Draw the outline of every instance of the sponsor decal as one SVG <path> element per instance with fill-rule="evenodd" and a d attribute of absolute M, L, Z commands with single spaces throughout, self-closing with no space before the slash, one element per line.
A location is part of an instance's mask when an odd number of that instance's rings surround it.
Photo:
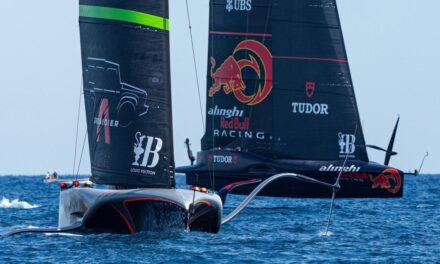
<path fill-rule="evenodd" d="M 228 95 L 232 93 L 239 102 L 246 104 L 250 106 L 256 105 L 264 101 L 269 95 L 272 89 L 272 55 L 266 46 L 259 42 L 254 40 L 246 40 L 239 43 L 233 52 L 234 53 L 224 61 L 221 66 L 214 70 L 216 66 L 216 60 L 212 57 L 210 58 L 211 64 L 211 77 L 213 80 L 213 84 L 209 89 L 208 95 L 212 97 L 223 88 L 223 91 Z M 249 68 L 255 71 L 260 81 L 258 89 L 254 94 L 246 94 L 247 87 L 243 79 L 242 72 L 245 68 Z M 248 53 L 249 59 L 244 59 L 238 60 L 234 57 L 238 51 L 247 51 Z"/>
<path fill-rule="evenodd" d="M 313 97 L 315 89 L 316 83 L 314 82 L 306 82 L 306 86 L 305 84 L 306 90 L 306 94 L 309 98 Z"/>
<path fill-rule="evenodd" d="M 135 141 L 133 150 L 134 154 L 134 161 L 131 165 L 137 167 L 150 168 L 154 168 L 158 165 L 160 156 L 158 151 L 161 151 L 163 144 L 163 140 L 159 138 L 155 137 L 148 136 L 142 135 L 141 131 L 135 134 Z M 139 169 L 141 168 L 136 169 L 132 168 L 131 172 L 135 172 L 145 174 L 155 175 L 155 172 L 147 169 Z M 144 144 L 146 138 L 146 142 L 144 146 Z"/>
<path fill-rule="evenodd" d="M 400 173 L 395 169 L 386 169 L 380 174 L 374 177 L 375 176 L 370 175 L 370 179 L 373 184 L 371 189 L 378 189 L 376 188 L 385 189 L 389 192 L 395 194 L 399 192 L 401 188 L 402 182 Z"/>
<path fill-rule="evenodd" d="M 97 58 L 87 57 L 87 66 L 84 77 L 85 79 L 85 89 L 93 95 L 93 99 L 97 95 L 106 95 L 107 98 L 110 96 L 115 96 L 121 99 L 111 107 L 115 107 L 117 112 L 117 120 L 113 120 L 113 126 L 111 120 L 105 117 L 102 121 L 102 116 L 98 116 L 94 121 L 95 125 L 109 127 L 127 127 L 132 123 L 134 115 L 141 116 L 147 114 L 149 107 L 146 103 L 147 97 L 147 92 L 143 89 L 129 84 L 122 81 L 119 64 L 102 58 Z M 113 113 L 113 110 L 109 108 L 108 99 L 103 99 L 102 98 L 99 115 L 105 114 L 108 115 L 109 111 Z M 161 78 L 157 76 L 153 78 L 149 78 L 160 84 Z M 103 103 L 108 104 L 103 108 Z M 104 125 L 108 122 L 108 126 Z"/>
<path fill-rule="evenodd" d="M 328 104 L 322 103 L 297 102 L 293 102 L 291 103 L 292 109 L 292 114 L 319 115 L 329 115 L 329 108 Z M 315 94 L 316 82 L 308 81 L 307 81 L 305 85 L 305 91 L 306 95 L 308 98 L 312 98 Z"/>
<path fill-rule="evenodd" d="M 348 181 L 353 181 L 364 182 L 369 180 L 369 174 L 365 172 L 346 172 L 348 173 L 344 173 L 341 175 L 341 179 Z"/>
<path fill-rule="evenodd" d="M 94 123 L 96 126 L 96 141 L 99 142 L 101 137 L 102 128 L 104 128 L 104 132 L 105 144 L 109 145 L 111 142 L 110 131 L 110 127 L 118 127 L 118 121 L 110 119 L 109 108 L 109 100 L 106 98 L 102 98 L 100 104 L 98 115 L 98 117 L 94 118 Z"/>
<path fill-rule="evenodd" d="M 208 115 L 213 116 L 219 116 L 227 118 L 236 117 L 242 117 L 244 112 L 243 110 L 239 110 L 235 105 L 233 109 L 224 109 L 220 108 L 216 105 L 215 104 L 214 108 L 209 108 L 208 111 Z"/>
<path fill-rule="evenodd" d="M 361 168 L 361 167 L 353 165 L 349 166 L 336 166 L 332 164 L 331 164 L 327 166 L 322 166 L 319 170 L 319 171 L 326 172 L 341 172 L 339 171 L 348 172 L 359 172 Z"/>
<path fill-rule="evenodd" d="M 213 129 L 213 136 L 216 137 L 240 138 L 248 139 L 252 139 L 265 140 L 265 132 L 256 132 L 250 131 L 250 118 L 248 117 L 243 118 L 235 117 L 228 119 L 224 117 L 220 117 L 220 122 L 219 129 Z"/>
<path fill-rule="evenodd" d="M 263 132 L 244 131 L 230 130 L 224 130 L 214 129 L 213 134 L 216 137 L 238 138 L 249 139 L 253 139 L 264 140 L 265 138 L 265 133 Z"/>
<path fill-rule="evenodd" d="M 235 11 L 251 11 L 252 9 L 252 0 L 227 0 L 226 9 L 228 12 Z"/>
<path fill-rule="evenodd" d="M 348 154 L 348 157 L 353 157 L 355 156 L 351 154 L 354 154 L 356 150 L 356 144 L 355 146 L 356 139 L 355 135 L 351 134 L 344 134 L 340 132 L 338 135 L 339 140 L 338 141 L 340 147 L 340 151 L 339 153 L 340 158 L 345 158 Z"/>
<path fill-rule="evenodd" d="M 211 163 L 229 164 L 237 164 L 238 162 L 238 158 L 237 156 L 223 155 L 214 155 L 210 154 L 209 156 L 208 154 L 208 161 Z"/>
<path fill-rule="evenodd" d="M 229 120 L 224 117 L 221 117 L 220 120 L 220 128 L 224 129 L 228 129 L 239 130 L 245 131 L 250 129 L 250 118 L 244 118 L 242 121 L 241 119 L 236 117 Z"/>
<path fill-rule="evenodd" d="M 328 109 L 329 108 L 327 104 L 323 104 L 315 103 L 316 104 L 306 103 L 292 102 L 292 108 L 293 108 L 292 112 L 295 114 L 304 114 L 323 115 L 327 115 L 329 114 Z"/>

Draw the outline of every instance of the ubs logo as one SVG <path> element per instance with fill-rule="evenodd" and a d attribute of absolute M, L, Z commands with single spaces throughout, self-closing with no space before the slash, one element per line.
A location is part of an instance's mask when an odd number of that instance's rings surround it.
<path fill-rule="evenodd" d="M 340 152 L 340 157 L 345 157 L 347 154 L 350 157 L 354 156 L 349 154 L 354 154 L 356 150 L 355 141 L 356 143 L 356 139 L 355 135 L 351 134 L 344 134 L 340 132 L 338 135 L 339 140 Z"/>
<path fill-rule="evenodd" d="M 252 0 L 227 0 L 226 9 L 228 12 L 235 11 L 251 11 L 252 9 Z"/>
<path fill-rule="evenodd" d="M 156 137 L 146 136 L 141 134 L 141 132 L 137 132 L 135 135 L 136 142 L 134 145 L 133 151 L 135 156 L 135 161 L 131 164 L 134 166 L 153 168 L 157 166 L 159 162 L 159 151 L 162 149 L 163 143 L 162 139 Z M 144 148 L 144 143 L 143 143 L 145 139 L 147 139 L 146 143 Z M 142 160 L 141 157 L 142 153 L 143 155 Z"/>

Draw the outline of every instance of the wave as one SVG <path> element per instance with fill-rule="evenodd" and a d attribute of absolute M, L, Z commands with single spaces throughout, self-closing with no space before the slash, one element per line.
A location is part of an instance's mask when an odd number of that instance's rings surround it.
<path fill-rule="evenodd" d="M 415 207 L 418 208 L 426 208 L 431 207 L 434 205 L 426 204 L 419 204 Z"/>
<path fill-rule="evenodd" d="M 317 234 L 321 237 L 325 236 L 328 237 L 329 237 L 333 235 L 333 232 L 329 231 L 325 232 L 327 231 L 321 231 Z"/>
<path fill-rule="evenodd" d="M 33 205 L 28 203 L 28 202 L 17 200 L 19 199 L 15 199 L 11 201 L 5 197 L 4 196 L 0 202 L 0 208 L 6 208 L 25 209 L 32 209 L 40 207 L 39 205 Z"/>
<path fill-rule="evenodd" d="M 44 235 L 49 236 L 60 236 L 75 237 L 81 237 L 85 236 L 80 234 L 66 233 L 44 233 Z"/>

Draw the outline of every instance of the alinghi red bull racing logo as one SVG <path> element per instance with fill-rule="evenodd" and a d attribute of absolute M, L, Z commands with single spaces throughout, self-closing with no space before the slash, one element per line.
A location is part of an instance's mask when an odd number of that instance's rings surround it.
<path fill-rule="evenodd" d="M 245 40 L 238 44 L 232 55 L 227 58 L 219 68 L 215 72 L 216 60 L 211 56 L 211 76 L 214 82 L 208 93 L 210 97 L 212 97 L 223 88 L 224 92 L 227 94 L 233 93 L 237 100 L 250 106 L 257 105 L 266 99 L 269 95 L 272 89 L 272 55 L 266 46 L 259 42 L 254 40 Z M 243 79 L 242 71 L 246 68 L 250 68 L 255 72 L 259 80 L 258 89 L 253 94 L 249 94 L 249 89 L 246 94 L 247 87 Z M 250 51 L 249 58 L 245 59 L 237 60 L 235 55 L 240 51 Z"/>
<path fill-rule="evenodd" d="M 395 194 L 399 192 L 402 186 L 402 181 L 400 173 L 395 169 L 386 169 L 380 174 L 374 177 L 370 175 L 370 179 L 373 183 L 372 188 L 374 189 L 378 188 L 385 189 L 389 192 Z"/>

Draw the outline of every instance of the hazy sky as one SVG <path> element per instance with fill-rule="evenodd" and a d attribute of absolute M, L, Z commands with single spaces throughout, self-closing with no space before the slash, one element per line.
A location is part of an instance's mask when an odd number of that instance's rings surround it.
<path fill-rule="evenodd" d="M 393 158 L 391 164 L 405 171 L 417 167 L 426 151 L 431 152 L 424 168 L 428 173 L 440 172 L 440 58 L 440 21 L 438 17 L 440 0 L 338 0 L 342 25 L 362 122 L 367 143 L 386 147 L 397 115 L 401 115 L 401 124 L 396 141 L 395 150 L 400 154 Z M 77 1 L 41 0 L 37 1 L 3 1 L 0 19 L 0 74 L 1 78 L 0 87 L 0 174 L 43 174 L 48 170 L 56 169 L 62 173 L 72 173 L 77 109 L 81 80 L 80 50 Z M 183 142 L 187 136 L 192 140 L 194 150 L 199 150 L 203 130 L 200 116 L 184 0 L 170 0 L 172 79 L 175 151 L 177 165 L 188 164 Z M 204 108 L 205 95 L 208 18 L 208 0 L 189 0 Z M 86 174 L 91 173 L 87 145 L 80 172 Z M 370 159 L 383 162 L 383 153 L 369 150 Z M 85 118 L 83 109 L 81 115 L 80 140 L 81 144 L 85 133 Z"/>

